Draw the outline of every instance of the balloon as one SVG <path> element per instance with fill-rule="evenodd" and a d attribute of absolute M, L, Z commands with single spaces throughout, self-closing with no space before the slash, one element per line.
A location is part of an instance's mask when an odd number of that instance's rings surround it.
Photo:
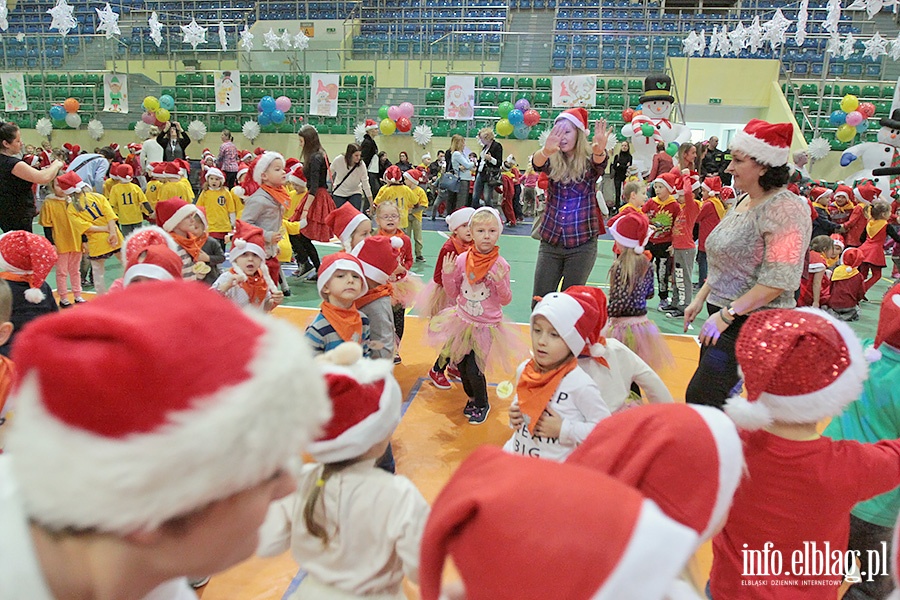
<path fill-rule="evenodd" d="M 286 96 L 280 96 L 275 100 L 276 106 L 276 110 L 281 111 L 283 114 L 289 111 L 292 105 L 291 99 Z"/>
<path fill-rule="evenodd" d="M 642 103 L 636 106 L 635 111 L 642 111 Z"/>
<path fill-rule="evenodd" d="M 833 125 L 840 125 L 845 123 L 846 119 L 847 113 L 840 110 L 834 110 L 829 117 L 829 123 Z"/>
<path fill-rule="evenodd" d="M 57 129 L 61 129 L 67 126 L 67 125 L 64 119 L 52 119 L 53 127 Z"/>
<path fill-rule="evenodd" d="M 857 109 L 859 112 L 863 114 L 865 118 L 870 118 L 874 116 L 875 112 L 875 107 L 873 103 L 867 102 L 862 102 Z"/>
<path fill-rule="evenodd" d="M 514 126 L 505 118 L 498 121 L 495 127 L 497 133 L 502 136 L 508 136 L 514 132 Z M 505 104 L 509 104 L 508 102 Z"/>
<path fill-rule="evenodd" d="M 670 156 L 674 157 L 677 153 L 679 149 L 679 144 L 675 142 L 670 142 L 666 148 L 666 153 Z"/>
<path fill-rule="evenodd" d="M 168 122 L 171 116 L 169 110 L 164 108 L 160 108 L 156 110 L 155 115 L 158 120 L 163 123 Z"/>
<path fill-rule="evenodd" d="M 523 112 L 523 113 L 530 109 L 530 103 L 526 98 L 522 98 L 517 100 L 515 104 L 515 108 Z"/>
<path fill-rule="evenodd" d="M 388 117 L 383 119 L 382 120 L 379 125 L 379 128 L 382 134 L 388 136 L 393 134 L 396 130 L 396 123 Z"/>
<path fill-rule="evenodd" d="M 379 117 L 380 119 L 384 119 L 388 118 L 389 114 L 389 107 L 386 105 L 384 105 L 380 107 L 379 112 Z"/>
<path fill-rule="evenodd" d="M 272 113 L 276 108 L 276 103 L 274 98 L 268 95 L 263 97 L 260 101 L 260 107 L 262 112 L 268 114 Z"/>
<path fill-rule="evenodd" d="M 144 109 L 150 112 L 155 112 L 160 106 L 159 102 L 157 98 L 152 96 L 149 96 L 144 98 L 143 105 Z"/>
<path fill-rule="evenodd" d="M 257 122 L 262 127 L 271 124 L 271 118 L 269 114 L 262 112 L 258 113 Z"/>
<path fill-rule="evenodd" d="M 518 139 L 522 140 L 527 139 L 532 128 L 524 124 L 515 126 L 514 131 L 514 136 Z"/>
<path fill-rule="evenodd" d="M 276 125 L 280 125 L 284 122 L 285 118 L 284 112 L 278 109 L 275 109 L 268 115 L 272 123 Z"/>
<path fill-rule="evenodd" d="M 858 111 L 855 110 L 847 113 L 845 123 L 851 126 L 855 127 L 861 123 L 865 120 L 862 114 Z"/>
<path fill-rule="evenodd" d="M 868 130 L 869 126 L 868 121 L 864 120 L 860 123 L 860 124 L 855 127 L 857 133 L 863 134 L 864 133 Z"/>
<path fill-rule="evenodd" d="M 498 106 L 498 113 L 501 118 L 506 118 L 509 113 L 513 108 L 513 104 L 507 101 L 503 101 Z"/>
<path fill-rule="evenodd" d="M 541 117 L 539 112 L 533 109 L 530 109 L 524 112 L 524 124 L 530 127 L 535 125 L 539 122 Z"/>
<path fill-rule="evenodd" d="M 409 119 L 414 115 L 414 107 L 412 103 L 408 102 L 404 102 L 399 105 L 400 116 Z"/>
<path fill-rule="evenodd" d="M 405 133 L 410 131 L 412 127 L 411 121 L 408 117 L 402 116 L 396 121 L 396 128 L 401 132 Z"/>
<path fill-rule="evenodd" d="M 838 127 L 836 134 L 837 139 L 842 142 L 848 142 L 852 140 L 856 134 L 856 129 L 853 127 L 845 123 Z"/>
<path fill-rule="evenodd" d="M 63 107 L 66 113 L 77 113 L 79 109 L 80 105 L 79 101 L 74 98 L 70 97 L 64 101 Z"/>
<path fill-rule="evenodd" d="M 82 121 L 80 116 L 76 113 L 70 113 L 65 116 L 65 121 L 67 125 L 73 128 L 78 128 L 81 124 Z"/>
<path fill-rule="evenodd" d="M 634 114 L 634 116 L 638 116 L 643 114 L 641 109 L 635 109 Z"/>
<path fill-rule="evenodd" d="M 654 127 L 650 124 L 646 123 L 641 126 L 641 132 L 643 136 L 648 138 L 652 137 L 654 132 Z"/>
<path fill-rule="evenodd" d="M 146 112 L 142 114 L 141 119 L 143 122 L 149 125 L 153 125 L 156 121 L 155 113 Z"/>
<path fill-rule="evenodd" d="M 507 120 L 514 126 L 516 126 L 524 124 L 524 115 L 522 111 L 518 109 L 512 109 L 507 115 Z"/>
<path fill-rule="evenodd" d="M 396 122 L 402 115 L 398 106 L 394 105 L 389 107 L 388 112 L 388 118 L 391 120 Z"/>
<path fill-rule="evenodd" d="M 66 112 L 62 105 L 55 105 L 50 108 L 49 113 L 52 120 L 57 121 L 65 120 Z"/>
<path fill-rule="evenodd" d="M 631 122 L 635 114 L 634 110 L 630 108 L 627 108 L 622 111 L 622 117 L 625 123 L 629 123 Z"/>
<path fill-rule="evenodd" d="M 854 95 L 848 94 L 841 100 L 840 107 L 845 113 L 849 113 L 856 110 L 859 105 L 858 98 Z"/>

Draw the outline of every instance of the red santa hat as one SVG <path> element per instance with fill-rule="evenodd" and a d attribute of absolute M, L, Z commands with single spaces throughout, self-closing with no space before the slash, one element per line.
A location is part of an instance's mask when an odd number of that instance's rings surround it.
<path fill-rule="evenodd" d="M 868 366 L 860 342 L 848 325 L 817 309 L 802 308 L 794 310 L 775 309 L 752 313 L 741 329 L 736 345 L 735 354 L 743 375 L 747 397 L 734 396 L 727 401 L 725 409 L 739 427 L 750 430 L 763 428 L 775 421 L 800 424 L 813 423 L 838 414 L 851 402 L 859 397 L 868 372 Z"/>
<path fill-rule="evenodd" d="M 202 151 L 202 158 L 204 158 L 204 159 L 208 156 L 213 156 L 212 152 L 211 151 L 209 148 L 204 148 Z"/>
<path fill-rule="evenodd" d="M 358 258 L 362 265 L 365 276 L 380 285 L 385 284 L 397 268 L 399 264 L 399 251 L 402 246 L 402 242 L 399 237 L 374 236 L 365 239 L 352 249 L 351 254 Z"/>
<path fill-rule="evenodd" d="M 560 113 L 555 119 L 554 124 L 558 123 L 561 120 L 567 120 L 573 124 L 583 133 L 588 134 L 588 114 L 585 108 L 579 107 L 568 109 Z"/>
<path fill-rule="evenodd" d="M 734 188 L 731 186 L 723 186 L 720 196 L 720 199 L 724 202 L 733 198 L 735 198 L 736 194 Z"/>
<path fill-rule="evenodd" d="M 595 358 L 602 358 L 606 356 L 606 349 L 607 345 L 603 332 L 608 320 L 608 313 L 607 298 L 604 292 L 599 288 L 588 286 L 571 286 L 565 290 L 565 293 L 577 298 L 589 298 L 597 308 L 597 316 L 593 320 L 594 323 L 593 328 L 588 334 L 587 338 L 589 354 Z"/>
<path fill-rule="evenodd" d="M 699 537 L 698 544 L 709 539 L 724 522 L 743 472 L 744 462 L 741 440 L 735 425 L 722 411 L 711 407 L 677 403 L 648 405 L 637 410 L 625 411 L 600 422 L 582 444 L 567 458 L 566 462 L 598 470 L 634 488 L 658 505 L 667 516 L 694 530 Z M 694 475 L 686 477 L 686 468 Z"/>
<path fill-rule="evenodd" d="M 307 183 L 307 179 L 304 172 L 302 163 L 297 162 L 293 165 L 288 172 L 287 180 L 291 183 L 301 187 L 306 187 Z"/>
<path fill-rule="evenodd" d="M 258 257 L 261 261 L 261 265 L 258 271 L 263 277 L 270 292 L 278 291 L 278 287 L 272 279 L 268 269 L 265 264 L 266 258 L 264 230 L 259 227 L 237 219 L 232 237 L 232 247 L 227 256 L 232 264 L 242 255 L 249 253 Z M 247 275 L 236 266 L 231 270 L 240 278 Z"/>
<path fill-rule="evenodd" d="M 681 183 L 681 178 L 679 174 L 668 172 L 662 174 L 653 181 L 654 184 L 659 183 L 665 186 L 670 193 L 674 193 L 679 188 Z"/>
<path fill-rule="evenodd" d="M 290 172 L 296 164 L 302 164 L 300 160 L 294 157 L 290 157 L 285 160 L 285 168 L 284 166 L 286 172 Z"/>
<path fill-rule="evenodd" d="M 650 236 L 649 223 L 648 217 L 642 212 L 630 212 L 617 219 L 609 229 L 611 235 L 620 247 L 630 248 L 637 254 L 642 254 Z"/>
<path fill-rule="evenodd" d="M 218 177 L 224 181 L 225 177 L 224 173 L 219 169 L 215 167 L 210 167 L 206 172 L 206 178 L 213 177 Z"/>
<path fill-rule="evenodd" d="M 855 187 L 853 191 L 854 193 L 854 197 L 860 200 L 871 204 L 879 200 L 887 200 L 883 195 L 882 190 L 874 185 L 870 180 L 864 183 Z"/>
<path fill-rule="evenodd" d="M 128 150 L 132 153 L 136 154 L 142 151 L 142 144 L 135 142 L 132 143 L 130 143 L 126 146 Z"/>
<path fill-rule="evenodd" d="M 403 175 L 401 170 L 397 165 L 392 165 L 387 168 L 383 177 L 385 182 L 392 183 L 401 183 L 403 179 Z"/>
<path fill-rule="evenodd" d="M 120 165 L 116 163 L 112 163 L 109 167 L 108 172 L 109 178 L 110 178 L 117 182 L 123 182 L 119 175 L 119 167 Z"/>
<path fill-rule="evenodd" d="M 720 176 L 709 176 L 703 179 L 702 188 L 709 194 L 718 196 L 722 190 L 722 182 Z"/>
<path fill-rule="evenodd" d="M 475 220 L 479 214 L 489 214 L 495 220 L 500 233 L 502 234 L 503 230 L 503 221 L 498 211 L 491 207 L 483 206 L 476 209 L 471 215 L 469 221 L 470 227 L 473 220 Z"/>
<path fill-rule="evenodd" d="M 166 177 L 165 171 L 167 163 L 161 162 L 153 162 L 149 163 L 150 169 L 149 173 L 151 177 L 158 179 L 165 179 Z"/>
<path fill-rule="evenodd" d="M 878 348 L 882 343 L 886 343 L 896 349 L 900 349 L 900 284 L 895 284 L 889 290 L 882 300 L 878 325 L 874 341 L 875 348 Z"/>
<path fill-rule="evenodd" d="M 740 151 L 752 158 L 758 163 L 772 167 L 779 167 L 787 164 L 793 136 L 793 126 L 789 123 L 770 123 L 757 119 L 752 119 L 742 130 L 737 132 L 731 142 L 730 147 L 731 151 Z"/>
<path fill-rule="evenodd" d="M 182 176 L 185 177 L 190 173 L 190 166 L 189 162 L 185 160 L 180 158 L 175 158 L 172 162 L 177 165 L 180 171 Z"/>
<path fill-rule="evenodd" d="M 85 185 L 83 181 L 77 173 L 73 171 L 57 176 L 57 184 L 65 195 L 71 195 L 77 192 L 82 187 Z"/>
<path fill-rule="evenodd" d="M 791 183 L 787 185 L 787 190 L 800 197 L 801 193 L 799 186 L 795 183 Z"/>
<path fill-rule="evenodd" d="M 448 226 L 449 231 L 453 232 L 461 226 L 469 224 L 471 217 L 474 213 L 475 209 L 471 207 L 464 207 L 456 210 L 452 213 L 446 216 L 445 220 Z"/>
<path fill-rule="evenodd" d="M 348 252 L 340 251 L 324 257 L 318 270 L 317 286 L 320 297 L 324 300 L 328 300 L 323 293 L 323 289 L 332 277 L 336 271 L 341 270 L 356 272 L 362 279 L 362 285 L 360 293 L 357 298 L 367 293 L 368 289 L 363 265 L 357 258 Z"/>
<path fill-rule="evenodd" d="M 118 166 L 117 173 L 119 181 L 124 183 L 128 183 L 132 182 L 134 173 L 133 166 L 123 163 Z"/>
<path fill-rule="evenodd" d="M 182 178 L 181 168 L 175 161 L 165 163 L 163 174 L 164 178 L 172 181 L 176 181 Z"/>
<path fill-rule="evenodd" d="M 852 247 L 844 251 L 841 258 L 842 266 L 851 268 L 849 269 L 858 268 L 862 263 L 864 258 L 862 252 L 858 248 Z"/>
<path fill-rule="evenodd" d="M 404 178 L 414 182 L 418 184 L 422 181 L 422 172 L 416 168 L 412 168 L 414 169 L 410 169 L 403 173 Z"/>
<path fill-rule="evenodd" d="M 261 176 L 275 160 L 280 160 L 284 163 L 284 157 L 280 153 L 274 152 L 266 152 L 264 151 L 258 156 L 250 166 L 251 168 L 251 177 L 257 184 L 261 185 Z"/>
<path fill-rule="evenodd" d="M 249 171 L 249 166 L 247 163 L 241 162 L 238 165 L 238 169 L 236 177 L 236 180 L 238 180 Z"/>
<path fill-rule="evenodd" d="M 845 245 L 843 238 L 841 234 L 835 233 L 830 236 L 833 241 L 835 246 L 839 247 L 842 251 L 844 249 Z"/>
<path fill-rule="evenodd" d="M 599 308 L 593 298 L 587 295 L 579 294 L 569 294 L 568 290 L 562 293 L 556 292 L 545 295 L 537 304 L 533 310 L 530 319 L 532 327 L 538 316 L 544 317 L 553 327 L 566 344 L 572 353 L 576 357 L 584 353 L 586 346 L 590 346 L 590 338 L 599 318 Z"/>
<path fill-rule="evenodd" d="M 373 130 L 378 130 L 379 126 L 377 122 L 375 120 L 371 119 L 366 119 L 365 124 L 365 129 L 366 131 Z"/>
<path fill-rule="evenodd" d="M 333 234 L 339 238 L 344 249 L 348 251 L 353 249 L 350 247 L 352 235 L 361 224 L 369 220 L 369 217 L 363 214 L 350 203 L 346 202 L 325 216 L 325 223 L 331 230 Z"/>
<path fill-rule="evenodd" d="M 332 418 L 325 427 L 321 436 L 309 445 L 308 452 L 316 462 L 327 464 L 344 461 L 360 457 L 377 444 L 388 439 L 399 424 L 401 416 L 402 392 L 392 374 L 393 366 L 389 360 L 375 360 L 361 358 L 361 348 L 358 360 L 351 365 L 335 365 L 326 363 L 322 366 L 333 410 Z"/>
<path fill-rule="evenodd" d="M 164 245 L 151 245 L 138 254 L 134 261 L 125 272 L 123 278 L 123 286 L 127 288 L 136 277 L 142 277 L 162 281 L 181 280 L 183 265 L 180 257 L 171 249 Z"/>
<path fill-rule="evenodd" d="M 178 197 L 174 197 L 158 203 L 156 209 L 156 217 L 157 225 L 161 227 L 167 232 L 171 233 L 180 222 L 187 217 L 193 215 L 199 215 L 203 222 L 206 228 L 208 225 L 205 214 L 196 206 Z"/>
<path fill-rule="evenodd" d="M 17 337 L 14 353 L 19 379 L 11 394 L 17 406 L 16 425 L 9 433 L 7 446 L 29 518 L 50 529 L 95 530 L 122 534 L 155 528 L 174 517 L 184 515 L 265 481 L 294 460 L 332 415 L 323 380 L 300 331 L 266 316 L 247 314 L 231 302 L 200 284 L 179 281 L 150 283 L 103 296 L 75 311 L 58 313 L 33 322 Z M 210 360 L 187 360 L 173 342 L 188 331 L 203 343 Z M 97 377 L 98 364 L 114 369 L 116 377 Z M 61 369 L 67 373 L 65 387 L 57 384 Z"/>
<path fill-rule="evenodd" d="M 467 600 L 495 600 L 499 598 L 601 598 L 662 600 L 693 552 L 696 533 L 666 516 L 656 505 L 629 486 L 592 469 L 508 454 L 498 448 L 485 446 L 472 453 L 455 472 L 432 506 L 421 544 L 420 587 L 423 600 L 438 600 L 445 557 L 450 555 L 464 582 Z M 528 567 L 540 563 L 540 569 Z"/>
<path fill-rule="evenodd" d="M 253 152 L 256 157 L 260 156 L 266 152 L 262 147 L 256 147 Z"/>
<path fill-rule="evenodd" d="M 45 237 L 21 230 L 14 230 L 0 235 L 0 271 L 27 277 L 29 289 L 25 291 L 24 296 L 29 303 L 38 304 L 45 299 L 45 295 L 41 288 L 50 272 L 56 264 L 58 256 L 54 247 Z"/>
<path fill-rule="evenodd" d="M 248 164 L 254 160 L 255 156 L 252 152 L 248 151 L 241 156 L 241 159 L 243 162 Z"/>
<path fill-rule="evenodd" d="M 136 263 L 139 255 L 150 246 L 159 245 L 164 245 L 174 252 L 178 251 L 178 245 L 167 231 L 157 226 L 149 225 L 135 230 L 127 236 L 124 240 L 122 248 L 125 259 L 125 265 L 126 269 Z"/>
<path fill-rule="evenodd" d="M 854 196 L 854 190 L 845 184 L 838 185 L 833 193 L 833 199 L 840 195 L 844 195 L 848 200 L 852 199 Z"/>
<path fill-rule="evenodd" d="M 821 204 L 833 195 L 833 191 L 827 188 L 819 186 L 813 186 L 809 192 L 809 198 L 813 201 Z"/>

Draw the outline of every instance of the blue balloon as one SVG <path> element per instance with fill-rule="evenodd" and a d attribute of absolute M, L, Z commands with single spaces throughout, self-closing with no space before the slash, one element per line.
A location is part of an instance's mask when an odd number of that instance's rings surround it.
<path fill-rule="evenodd" d="M 514 127 L 514 136 L 520 140 L 527 139 L 531 131 L 531 127 L 521 124 Z"/>
<path fill-rule="evenodd" d="M 641 111 L 642 109 L 642 102 L 640 105 L 639 103 L 635 109 L 637 111 Z"/>
<path fill-rule="evenodd" d="M 524 114 L 522 110 L 517 109 L 513 109 L 508 112 L 507 119 L 513 126 L 522 125 L 524 122 Z"/>
<path fill-rule="evenodd" d="M 267 114 L 271 114 L 276 108 L 276 102 L 274 98 L 270 96 L 264 96 L 261 100 L 259 104 L 262 112 Z"/>
<path fill-rule="evenodd" d="M 270 120 L 273 124 L 278 125 L 284 122 L 285 118 L 284 114 L 281 110 L 275 109 L 269 115 Z"/>
<path fill-rule="evenodd" d="M 847 114 L 841 110 L 834 110 L 829 117 L 829 123 L 833 125 L 840 125 L 845 123 Z"/>
<path fill-rule="evenodd" d="M 270 115 L 264 112 L 260 112 L 258 116 L 258 124 L 262 127 L 271 124 L 271 120 Z"/>
<path fill-rule="evenodd" d="M 868 122 L 869 121 L 865 120 L 855 127 L 856 131 L 860 134 L 864 133 L 868 130 L 869 126 Z"/>
<path fill-rule="evenodd" d="M 49 112 L 51 119 L 55 121 L 64 120 L 66 116 L 65 108 L 61 105 L 55 105 L 51 107 Z"/>
<path fill-rule="evenodd" d="M 175 101 L 172 96 L 165 94 L 159 97 L 159 101 L 160 107 L 170 111 L 174 110 L 175 106 Z"/>

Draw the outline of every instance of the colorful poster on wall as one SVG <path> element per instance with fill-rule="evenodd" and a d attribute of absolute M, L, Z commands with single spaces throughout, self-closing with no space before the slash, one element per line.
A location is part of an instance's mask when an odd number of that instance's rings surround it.
<path fill-rule="evenodd" d="M 240 112 L 242 101 L 239 70 L 228 70 L 226 71 L 217 71 L 214 78 L 215 92 L 215 112 Z"/>
<path fill-rule="evenodd" d="M 596 75 L 579 76 L 570 75 L 566 76 L 553 76 L 552 81 L 552 107 L 568 108 L 582 106 L 589 107 L 596 106 Z"/>
<path fill-rule="evenodd" d="M 104 112 L 128 113 L 127 75 L 114 73 L 104 74 Z"/>
<path fill-rule="evenodd" d="M 475 76 L 446 76 L 444 108 L 444 118 L 455 120 L 474 120 L 475 93 Z"/>
<path fill-rule="evenodd" d="M 337 117 L 338 104 L 339 82 L 339 75 L 335 74 L 319 74 L 315 73 L 310 76 L 311 85 L 310 104 L 310 115 Z"/>
<path fill-rule="evenodd" d="M 22 73 L 3 73 L 0 77 L 5 104 L 5 110 L 9 112 L 27 111 L 27 102 L 25 90 L 24 77 Z"/>

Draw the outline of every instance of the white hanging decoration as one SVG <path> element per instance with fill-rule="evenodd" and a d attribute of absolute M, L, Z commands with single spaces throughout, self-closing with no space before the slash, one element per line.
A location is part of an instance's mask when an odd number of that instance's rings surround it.
<path fill-rule="evenodd" d="M 163 40 L 162 33 L 163 26 L 159 20 L 156 11 L 153 11 L 148 20 L 148 25 L 150 30 L 149 37 L 152 40 L 158 49 L 161 45 Z"/>
<path fill-rule="evenodd" d="M 787 30 L 791 26 L 791 21 L 784 16 L 781 9 L 777 9 L 774 16 L 763 27 L 764 35 L 763 39 L 769 43 L 772 51 L 777 51 L 780 46 L 784 44 Z"/>
<path fill-rule="evenodd" d="M 101 139 L 104 134 L 104 127 L 102 122 L 96 119 L 93 119 L 88 122 L 87 130 L 92 139 L 97 140 Z"/>
<path fill-rule="evenodd" d="M 828 0 L 826 8 L 826 18 L 824 21 L 822 26 L 825 31 L 834 35 L 838 34 L 838 29 L 841 13 L 841 0 Z"/>
<path fill-rule="evenodd" d="M 900 60 L 900 33 L 898 33 L 897 37 L 889 42 L 889 48 L 888 52 L 891 58 L 895 61 Z"/>
<path fill-rule="evenodd" d="M 0 0 L 0 30 L 4 31 L 8 30 L 9 25 L 8 20 L 8 11 L 7 0 Z"/>
<path fill-rule="evenodd" d="M 183 36 L 183 42 L 191 45 L 195 51 L 199 44 L 204 44 L 207 42 L 206 35 L 208 28 L 201 27 L 196 21 L 196 19 L 192 19 L 191 23 L 186 26 L 180 26 Z"/>
<path fill-rule="evenodd" d="M 292 42 L 293 38 L 289 32 L 285 30 L 282 34 L 280 39 L 281 47 L 285 50 L 289 50 L 293 47 Z"/>
<path fill-rule="evenodd" d="M 855 0 L 846 10 L 851 11 L 864 10 L 868 13 L 868 18 L 871 19 L 879 12 L 883 9 L 886 4 L 893 4 L 893 2 L 884 3 L 884 0 Z"/>
<path fill-rule="evenodd" d="M 713 56 L 716 52 L 720 51 L 718 46 L 719 38 L 719 33 L 718 26 L 714 26 L 712 32 L 710 36 L 710 40 L 708 46 L 708 52 L 709 56 Z"/>
<path fill-rule="evenodd" d="M 280 46 L 280 36 L 274 33 L 273 29 L 271 27 L 269 31 L 264 34 L 264 47 L 268 48 L 272 52 L 278 50 Z"/>
<path fill-rule="evenodd" d="M 240 45 L 242 49 L 249 52 L 253 50 L 254 46 L 254 34 L 252 34 L 246 24 L 243 29 L 240 33 Z"/>
<path fill-rule="evenodd" d="M 798 15 L 795 37 L 795 41 L 798 47 L 803 46 L 807 33 L 806 29 L 808 18 L 808 0 L 801 0 Z"/>
<path fill-rule="evenodd" d="M 23 32 L 19 32 L 16 36 L 16 40 L 20 43 L 24 43 L 25 41 L 25 35 Z"/>
<path fill-rule="evenodd" d="M 864 43 L 865 50 L 863 54 L 864 57 L 870 57 L 874 59 L 877 59 L 887 54 L 887 47 L 888 41 L 880 35 L 880 33 L 876 32 L 873 37 L 866 41 Z"/>
<path fill-rule="evenodd" d="M 841 46 L 841 57 L 846 60 L 850 58 L 853 54 L 855 50 L 855 43 L 856 41 L 852 33 L 848 33 L 845 38 Z"/>
<path fill-rule="evenodd" d="M 760 49 L 764 42 L 763 35 L 764 37 L 764 32 L 759 22 L 759 16 L 756 16 L 753 21 L 750 27 L 747 28 L 747 44 L 751 51 L 751 52 L 756 53 Z"/>
<path fill-rule="evenodd" d="M 364 138 L 366 130 L 365 123 L 363 122 L 357 124 L 354 128 L 353 135 L 354 133 L 354 138 L 357 144 L 361 144 Z"/>
<path fill-rule="evenodd" d="M 48 117 L 44 117 L 39 119 L 36 123 L 35 128 L 39 135 L 43 137 L 46 137 L 51 135 L 53 128 L 52 122 Z"/>
<path fill-rule="evenodd" d="M 245 137 L 252 143 L 260 134 L 260 127 L 257 121 L 250 120 L 244 123 L 242 127 L 242 132 Z"/>
<path fill-rule="evenodd" d="M 433 137 L 433 132 L 431 127 L 427 125 L 417 125 L 413 132 L 413 138 L 415 142 L 423 147 L 430 143 Z"/>
<path fill-rule="evenodd" d="M 692 31 L 682 40 L 683 52 L 688 57 L 696 55 L 699 49 L 699 37 L 696 32 Z"/>
<path fill-rule="evenodd" d="M 842 43 L 840 37 L 836 34 L 832 34 L 828 39 L 826 46 L 825 52 L 833 57 L 840 55 L 842 50 Z"/>
<path fill-rule="evenodd" d="M 227 51 L 227 38 L 225 26 L 222 20 L 218 25 L 218 34 L 220 45 L 222 51 Z"/>
<path fill-rule="evenodd" d="M 203 122 L 198 120 L 194 120 L 189 123 L 187 130 L 189 137 L 193 140 L 200 141 L 206 136 L 207 132 L 207 127 Z"/>
<path fill-rule="evenodd" d="M 733 31 L 729 32 L 728 35 L 732 51 L 737 54 L 747 46 L 748 38 L 747 32 L 742 23 L 738 23 Z"/>
<path fill-rule="evenodd" d="M 309 45 L 309 37 L 301 30 L 294 38 L 293 42 L 296 49 L 302 50 L 306 50 Z"/>
<path fill-rule="evenodd" d="M 64 0 L 58 0 L 53 8 L 46 11 L 52 17 L 49 29 L 57 29 L 64 38 L 72 29 L 77 28 L 77 22 L 73 14 L 75 9 Z"/>
<path fill-rule="evenodd" d="M 108 2 L 103 9 L 95 9 L 99 22 L 97 26 L 97 31 L 105 34 L 106 40 L 121 34 L 118 22 L 120 15 L 112 10 Z"/>
<path fill-rule="evenodd" d="M 813 161 L 820 160 L 828 156 L 831 149 L 830 143 L 822 137 L 815 137 L 808 145 L 807 153 Z"/>
<path fill-rule="evenodd" d="M 607 139 L 606 150 L 608 155 L 611 154 L 615 147 L 618 142 L 617 134 L 613 131 L 610 131 L 609 135 Z"/>
<path fill-rule="evenodd" d="M 151 125 L 140 120 L 136 122 L 134 130 L 136 138 L 140 141 L 148 139 L 150 137 Z"/>
<path fill-rule="evenodd" d="M 539 144 L 543 149 L 544 144 L 545 146 L 546 141 L 550 134 L 551 129 L 545 129 L 539 136 L 538 140 Z"/>
<path fill-rule="evenodd" d="M 719 32 L 715 34 L 717 50 L 723 57 L 733 52 L 730 44 L 730 40 L 726 26 L 723 26 Z"/>

